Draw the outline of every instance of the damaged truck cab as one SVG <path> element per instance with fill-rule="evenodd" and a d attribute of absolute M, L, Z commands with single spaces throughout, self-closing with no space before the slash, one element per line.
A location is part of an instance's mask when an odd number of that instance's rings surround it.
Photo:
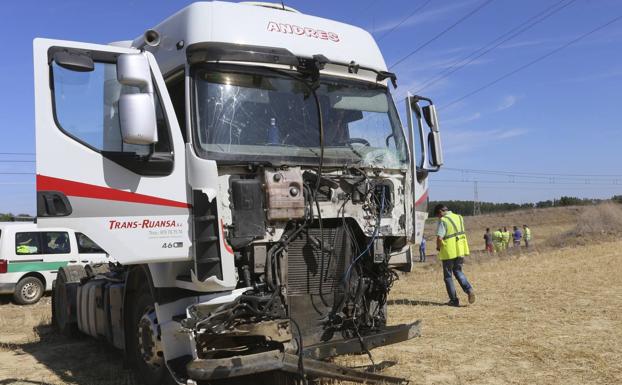
<path fill-rule="evenodd" d="M 427 175 L 443 165 L 437 117 L 431 100 L 417 96 L 406 97 L 407 126 L 403 128 L 389 89 L 397 85 L 371 35 L 358 27 L 302 14 L 281 4 L 208 2 L 189 5 L 134 40 L 103 45 L 44 39 L 34 41 L 36 114 L 38 226 L 65 226 L 89 234 L 110 256 L 109 264 L 60 268 L 53 292 L 53 321 L 60 331 L 68 333 L 78 330 L 119 347 L 145 383 L 156 384 L 170 377 L 179 383 L 230 378 L 265 372 L 372 382 L 402 382 L 396 378 L 340 367 L 326 360 L 337 355 L 364 353 L 375 347 L 406 340 L 418 334 L 418 323 L 387 326 L 387 298 L 398 271 L 412 270 L 411 246 L 420 242 L 427 213 Z"/>

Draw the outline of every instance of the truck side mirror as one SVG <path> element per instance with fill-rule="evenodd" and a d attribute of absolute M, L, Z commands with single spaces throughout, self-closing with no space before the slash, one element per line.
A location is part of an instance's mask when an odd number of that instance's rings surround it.
<path fill-rule="evenodd" d="M 428 126 L 427 142 L 425 148 L 420 149 L 423 154 L 418 156 L 419 162 L 416 163 L 419 170 L 430 171 L 438 171 L 443 164 L 443 158 L 438 118 L 436 109 L 431 99 L 421 96 L 407 96 L 407 104 L 408 112 L 409 130 L 419 135 L 423 135 L 424 131 L 423 127 L 424 123 Z M 419 106 L 422 101 L 428 103 L 424 106 Z M 416 140 L 416 134 L 411 136 Z M 414 126 L 417 121 L 418 129 Z M 425 143 L 421 143 L 422 148 Z"/>
<path fill-rule="evenodd" d="M 141 145 L 154 143 L 158 142 L 156 114 L 154 100 L 154 90 L 149 63 L 145 54 L 120 54 L 117 61 L 117 80 L 121 85 L 138 88 L 138 92 L 130 92 L 125 87 L 119 98 L 119 113 L 122 138 L 124 143 Z"/>
<path fill-rule="evenodd" d="M 430 104 L 422 108 L 423 115 L 427 125 L 430 129 L 427 140 L 428 140 L 428 148 L 430 152 L 428 159 L 430 165 L 436 168 L 440 168 L 443 164 L 443 158 L 438 119 L 436 110 L 434 104 Z"/>

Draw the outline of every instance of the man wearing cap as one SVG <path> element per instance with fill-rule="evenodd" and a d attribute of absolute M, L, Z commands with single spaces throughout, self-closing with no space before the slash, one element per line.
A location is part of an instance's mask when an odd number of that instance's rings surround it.
<path fill-rule="evenodd" d="M 437 243 L 438 259 L 442 261 L 444 280 L 449 299 L 448 306 L 459 306 L 459 301 L 453 281 L 452 276 L 456 278 L 464 292 L 468 295 L 468 299 L 471 304 L 475 302 L 475 294 L 471 285 L 462 271 L 465 256 L 469 255 L 469 249 L 464 227 L 464 222 L 462 216 L 451 212 L 444 204 L 437 204 L 434 209 L 434 213 L 439 219 L 437 230 Z"/>

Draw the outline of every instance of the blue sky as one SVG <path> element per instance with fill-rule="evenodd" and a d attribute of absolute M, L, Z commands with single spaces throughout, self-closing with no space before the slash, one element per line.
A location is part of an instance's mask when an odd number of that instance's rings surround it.
<path fill-rule="evenodd" d="M 374 34 L 390 66 L 483 4 L 482 8 L 390 70 L 397 72 L 399 87 L 394 92 L 400 111 L 407 91 L 414 92 L 440 72 L 546 9 L 563 9 L 420 92 L 432 97 L 439 108 L 445 155 L 446 168 L 432 177 L 431 199 L 473 199 L 473 181 L 478 180 L 479 200 L 525 202 L 549 199 L 563 195 L 606 198 L 622 192 L 622 172 L 618 156 L 622 143 L 619 104 L 622 98 L 622 19 L 495 84 L 454 104 L 450 103 L 488 83 L 560 47 L 622 14 L 622 2 L 615 0 L 492 0 L 407 0 L 313 1 L 291 0 L 284 3 L 303 12 L 361 26 Z M 4 92 L 0 106 L 1 153 L 34 153 L 34 114 L 32 60 L 32 38 L 43 37 L 102 43 L 133 38 L 190 2 L 186 1 L 108 1 L 104 2 L 66 1 L 23 1 L 2 1 L 0 11 L 6 17 L 0 27 L 4 50 L 0 64 L 0 77 Z M 13 175 L 5 173 L 34 173 L 34 155 L 0 155 L 0 212 L 35 212 L 34 175 Z M 497 174 L 463 170 L 504 171 Z M 418 7 L 418 13 L 405 20 Z"/>

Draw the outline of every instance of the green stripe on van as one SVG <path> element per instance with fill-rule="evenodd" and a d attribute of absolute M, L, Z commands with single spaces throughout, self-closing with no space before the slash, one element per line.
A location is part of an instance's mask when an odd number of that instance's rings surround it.
<path fill-rule="evenodd" d="M 56 270 L 61 267 L 67 266 L 69 261 L 49 262 L 15 262 L 13 261 L 8 263 L 7 268 L 7 272 L 18 272 L 41 271 L 45 271 Z"/>

